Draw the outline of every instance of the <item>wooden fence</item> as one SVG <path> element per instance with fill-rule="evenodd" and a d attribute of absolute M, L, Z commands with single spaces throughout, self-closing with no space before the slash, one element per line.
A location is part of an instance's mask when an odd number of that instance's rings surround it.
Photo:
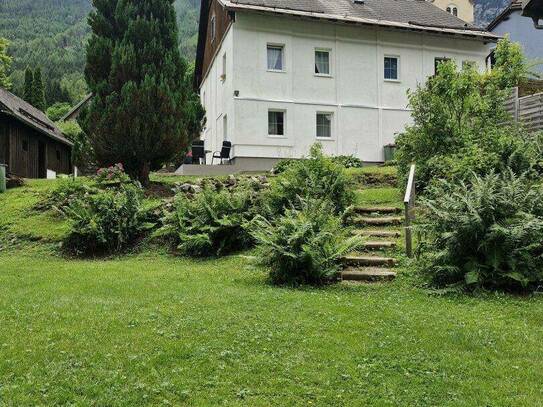
<path fill-rule="evenodd" d="M 543 93 L 539 93 L 532 95 L 521 97 L 519 97 L 519 92 L 518 88 L 514 88 L 512 94 L 506 103 L 506 109 L 513 116 L 514 120 L 523 124 L 530 131 L 536 132 L 537 131 L 543 131 Z"/>

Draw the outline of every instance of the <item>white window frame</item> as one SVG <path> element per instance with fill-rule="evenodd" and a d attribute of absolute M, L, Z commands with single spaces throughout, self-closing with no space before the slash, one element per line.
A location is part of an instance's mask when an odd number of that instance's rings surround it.
<path fill-rule="evenodd" d="M 267 130 L 268 137 L 273 138 L 286 138 L 287 130 L 287 111 L 284 109 L 268 109 L 267 111 L 266 122 Z M 282 135 L 276 134 L 270 134 L 269 131 L 269 113 L 282 113 L 283 115 L 283 133 Z"/>
<path fill-rule="evenodd" d="M 315 137 L 317 140 L 326 141 L 334 140 L 334 116 L 335 118 L 334 112 L 326 111 L 317 111 L 315 115 Z M 318 116 L 321 115 L 329 115 L 330 117 L 330 137 L 319 137 L 318 134 Z"/>
<path fill-rule="evenodd" d="M 286 62 L 285 53 L 285 44 L 273 43 L 267 43 L 266 46 L 266 68 L 268 72 L 281 73 L 285 73 L 286 71 L 285 66 Z M 269 67 L 268 62 L 268 50 L 271 48 L 276 49 L 280 49 L 281 51 L 281 61 L 282 69 L 274 69 Z"/>
<path fill-rule="evenodd" d="M 333 63 L 332 56 L 333 58 L 332 49 L 328 48 L 315 48 L 314 50 L 313 71 L 315 76 L 318 77 L 325 77 L 329 78 L 332 77 L 333 71 Z M 326 73 L 317 73 L 315 72 L 316 64 L 317 52 L 323 52 L 328 53 L 328 67 L 329 73 L 325 74 Z"/>
<path fill-rule="evenodd" d="M 401 59 L 399 55 L 388 54 L 384 54 L 383 59 L 383 67 L 382 71 L 384 80 L 386 82 L 397 82 L 395 83 L 401 82 Z M 387 59 L 388 58 L 397 60 L 397 76 L 395 79 L 391 78 L 386 78 L 385 75 L 385 59 Z"/>

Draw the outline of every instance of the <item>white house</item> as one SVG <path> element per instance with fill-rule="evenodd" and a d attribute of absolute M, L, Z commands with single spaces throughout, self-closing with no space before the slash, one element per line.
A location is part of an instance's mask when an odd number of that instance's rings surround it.
<path fill-rule="evenodd" d="M 470 25 L 425 0 L 202 0 L 195 82 L 207 113 L 207 125 L 202 134 L 206 150 L 218 151 L 225 139 L 232 143 L 231 157 L 236 164 L 248 169 L 269 169 L 280 158 L 299 158 L 307 154 L 310 146 L 318 140 L 322 143 L 326 152 L 335 155 L 354 155 L 369 163 L 382 162 L 384 158 L 384 146 L 395 141 L 395 137 L 410 121 L 407 93 L 435 73 L 435 66 L 445 59 L 454 60 L 457 64 L 474 63 L 483 71 L 490 46 L 499 37 Z"/>

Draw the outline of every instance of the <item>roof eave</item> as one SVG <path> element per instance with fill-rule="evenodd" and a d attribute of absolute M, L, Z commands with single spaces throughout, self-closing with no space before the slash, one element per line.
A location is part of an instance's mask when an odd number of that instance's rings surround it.
<path fill-rule="evenodd" d="M 497 42 L 501 37 L 485 31 L 473 31 L 450 28 L 441 28 L 422 26 L 412 24 L 382 20 L 377 20 L 357 17 L 343 16 L 328 14 L 286 9 L 274 8 L 234 3 L 228 0 L 218 0 L 226 9 L 234 11 L 248 11 L 305 17 L 313 19 L 317 19 L 340 22 L 374 26 L 385 27 L 414 31 L 435 33 L 436 34 L 445 34 L 491 42 Z"/>

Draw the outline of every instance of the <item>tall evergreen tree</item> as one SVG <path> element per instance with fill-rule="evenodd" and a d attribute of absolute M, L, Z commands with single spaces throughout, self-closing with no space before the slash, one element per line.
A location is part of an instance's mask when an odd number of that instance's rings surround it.
<path fill-rule="evenodd" d="M 25 71 L 24 88 L 23 99 L 27 102 L 31 104 L 33 104 L 33 91 L 34 79 L 34 75 L 30 67 L 27 67 Z"/>
<path fill-rule="evenodd" d="M 12 58 L 8 54 L 7 49 L 8 51 L 9 42 L 4 38 L 0 38 L 0 87 L 4 88 L 9 90 L 12 85 L 10 78 L 9 80 L 9 75 L 12 62 Z"/>
<path fill-rule="evenodd" d="M 180 54 L 177 41 L 178 33 L 173 0 L 92 0 L 95 10 L 89 17 L 92 35 L 87 47 L 87 61 L 85 73 L 89 88 L 94 95 L 85 124 L 85 129 L 91 140 L 99 164 L 106 165 L 121 162 L 132 177 L 137 178 L 145 184 L 149 182 L 149 173 L 171 159 L 188 145 L 194 121 L 200 122 L 202 118 L 190 113 L 192 90 L 185 85 L 184 76 L 186 65 Z"/>
<path fill-rule="evenodd" d="M 46 107 L 45 92 L 45 88 L 42 75 L 41 68 L 38 67 L 35 71 L 34 74 L 32 90 L 32 105 L 41 111 L 45 111 Z"/>

